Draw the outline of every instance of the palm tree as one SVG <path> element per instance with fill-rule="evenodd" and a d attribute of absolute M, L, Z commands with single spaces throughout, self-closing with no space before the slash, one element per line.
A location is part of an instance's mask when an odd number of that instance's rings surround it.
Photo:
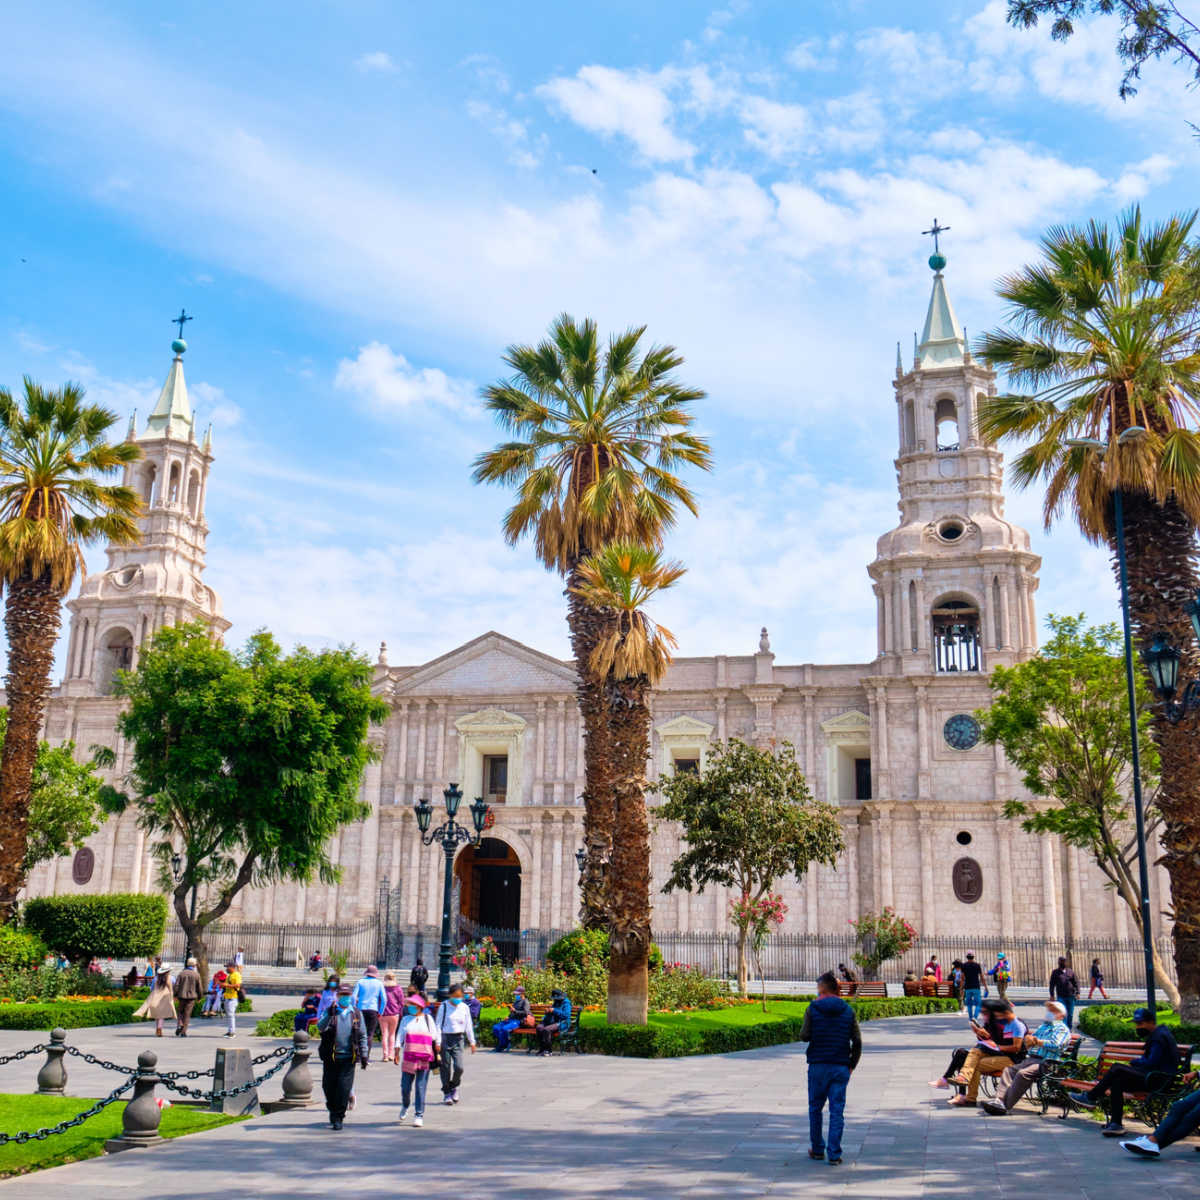
<path fill-rule="evenodd" d="M 1114 230 L 1101 223 L 1051 229 L 1042 240 L 1043 261 L 1002 279 L 997 291 L 1009 305 L 1009 328 L 986 334 L 978 347 L 983 358 L 1032 394 L 998 396 L 981 407 L 980 424 L 984 437 L 1028 442 L 1012 464 L 1012 476 L 1019 487 L 1045 480 L 1044 520 L 1048 529 L 1068 506 L 1085 537 L 1116 550 L 1113 496 L 1119 488 L 1124 506 L 1131 619 L 1136 637 L 1144 644 L 1156 632 L 1166 632 L 1185 652 L 1185 667 L 1200 667 L 1184 606 L 1197 590 L 1196 530 L 1200 519 L 1200 358 L 1198 308 L 1200 253 L 1190 240 L 1195 212 L 1148 226 L 1135 206 L 1120 216 Z M 1171 876 L 1176 964 L 1185 1019 L 1200 1020 L 1200 749 L 1193 721 L 1173 726 L 1159 713 L 1151 729 L 1161 755 L 1160 804 L 1165 864 Z M 1065 443 L 1080 436 L 1104 442 L 1105 452 Z M 1131 426 L 1146 432 L 1121 439 Z"/>
<path fill-rule="evenodd" d="M 617 537 L 659 548 L 681 505 L 695 515 L 696 499 L 675 472 L 684 464 L 710 469 L 709 443 L 691 432 L 693 416 L 689 406 L 706 393 L 683 385 L 674 376 L 683 359 L 670 345 L 641 349 L 644 325 L 611 337 L 602 354 L 595 322 L 559 315 L 546 338 L 539 345 L 511 345 L 504 355 L 513 377 L 483 389 L 485 405 L 514 438 L 479 456 L 474 465 L 474 481 L 500 483 L 514 488 L 518 497 L 503 521 L 504 535 L 511 545 L 531 533 L 538 559 L 567 580 L 567 618 L 577 669 L 577 695 L 585 736 L 585 863 L 581 917 L 586 928 L 605 925 L 604 877 L 612 843 L 612 808 L 604 698 L 586 666 L 606 627 L 607 615 L 584 604 L 577 594 L 579 563 Z"/>
<path fill-rule="evenodd" d="M 572 591 L 588 606 L 612 615 L 605 632 L 594 647 L 588 665 L 591 677 L 602 681 L 609 726 L 614 818 L 614 835 L 608 883 L 609 973 L 607 1016 L 609 1023 L 646 1024 L 648 1011 L 648 957 L 651 938 L 650 865 L 650 834 L 645 792 L 651 721 L 647 695 L 668 667 L 676 640 L 669 630 L 654 624 L 643 610 L 644 603 L 682 577 L 684 569 L 679 563 L 662 563 L 658 552 L 633 541 L 612 542 L 580 564 Z"/>
<path fill-rule="evenodd" d="M 22 401 L 0 388 L 0 582 L 7 586 L 5 617 L 9 654 L 6 682 L 9 717 L 0 764 L 0 923 L 9 919 L 25 879 L 24 860 L 32 779 L 60 621 L 62 601 L 79 571 L 85 570 L 83 547 L 102 539 L 118 544 L 134 543 L 140 536 L 135 519 L 141 509 L 136 493 L 126 487 L 105 485 L 96 478 L 137 459 L 141 452 L 133 443 L 110 444 L 105 438 L 117 415 L 97 405 L 85 404 L 83 388 L 69 383 L 58 391 L 44 389 L 26 376 Z"/>

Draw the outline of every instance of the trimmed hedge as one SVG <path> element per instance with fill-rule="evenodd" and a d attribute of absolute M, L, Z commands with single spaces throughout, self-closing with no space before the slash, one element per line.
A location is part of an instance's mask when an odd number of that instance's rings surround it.
<path fill-rule="evenodd" d="M 765 1020 L 753 1024 L 705 1025 L 689 1026 L 652 1024 L 645 1026 L 609 1025 L 601 1019 L 594 1023 L 586 1013 L 580 1028 L 580 1045 L 585 1052 L 627 1057 L 660 1058 L 727 1053 L 798 1042 L 803 1025 L 803 1016 L 767 1016 Z M 959 1011 L 957 999 L 912 997 L 883 1000 L 849 1001 L 861 1022 L 890 1017 Z M 476 1032 L 480 1045 L 492 1045 L 491 1024 L 507 1015 L 507 1009 L 484 1009 Z M 703 1016 L 712 1017 L 721 1010 L 708 1010 Z"/>
<path fill-rule="evenodd" d="M 0 1030 L 33 1030 L 47 1032 L 56 1027 L 70 1029 L 129 1023 L 133 1020 L 133 1013 L 142 1003 L 136 999 L 103 999 L 89 1002 L 62 1002 L 0 1004 Z"/>
<path fill-rule="evenodd" d="M 0 976 L 16 973 L 37 970 L 48 956 L 49 949 L 37 933 L 8 925 L 0 926 Z"/>
<path fill-rule="evenodd" d="M 1089 1036 L 1101 1042 L 1114 1041 L 1138 1041 L 1138 1035 L 1131 1017 L 1136 1004 L 1107 1004 L 1084 1007 L 1076 1012 L 1077 1022 L 1080 1029 Z M 1159 1022 L 1170 1026 L 1178 1042 L 1194 1044 L 1200 1043 L 1200 1025 L 1179 1023 L 1177 1016 L 1168 1006 L 1160 1006 L 1158 1016 Z"/>
<path fill-rule="evenodd" d="M 24 924 L 39 934 L 52 950 L 61 951 L 74 961 L 92 956 L 125 958 L 152 955 L 162 948 L 167 912 L 166 898 L 161 895 L 133 894 L 56 896 L 31 899 L 22 906 Z"/>
<path fill-rule="evenodd" d="M 607 964 L 609 951 L 609 935 L 607 930 L 578 928 L 569 932 L 550 946 L 546 953 L 546 963 L 564 974 L 577 975 L 584 971 L 585 959 Z M 661 949 L 651 941 L 648 955 L 650 972 L 662 970 L 664 961 Z"/>
<path fill-rule="evenodd" d="M 293 1018 L 301 1012 L 299 1008 L 279 1010 L 266 1019 L 258 1021 L 255 1030 L 255 1036 L 264 1037 L 291 1037 L 294 1029 Z"/>

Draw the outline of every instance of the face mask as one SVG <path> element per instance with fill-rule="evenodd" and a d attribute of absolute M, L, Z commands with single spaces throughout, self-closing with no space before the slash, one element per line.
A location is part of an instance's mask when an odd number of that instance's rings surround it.
<path fill-rule="evenodd" d="M 449 999 L 450 1005 L 457 1006 L 463 1003 L 462 997 L 451 997 Z"/>
<path fill-rule="evenodd" d="M 351 997 L 338 997 L 338 1006 L 342 1009 L 349 1009 L 351 1005 Z"/>
<path fill-rule="evenodd" d="M 405 1005 L 405 1011 L 407 1015 L 416 1015 L 418 1011 L 417 1006 L 411 1005 Z"/>
<path fill-rule="evenodd" d="M 1058 1021 L 1059 1017 L 1057 1013 L 1048 1010 L 1043 1013 L 1045 1023 L 1054 1023 Z"/>

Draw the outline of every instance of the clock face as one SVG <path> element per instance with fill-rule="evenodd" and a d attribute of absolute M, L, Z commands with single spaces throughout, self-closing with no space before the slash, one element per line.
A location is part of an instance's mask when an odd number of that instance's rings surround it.
<path fill-rule="evenodd" d="M 943 732 L 946 743 L 956 750 L 965 751 L 973 748 L 980 742 L 981 730 L 979 723 L 973 716 L 966 714 L 956 714 L 946 721 Z"/>

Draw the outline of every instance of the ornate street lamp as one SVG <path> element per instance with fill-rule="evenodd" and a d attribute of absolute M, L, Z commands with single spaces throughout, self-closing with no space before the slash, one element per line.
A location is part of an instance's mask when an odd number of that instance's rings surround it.
<path fill-rule="evenodd" d="M 1200 708 L 1200 680 L 1190 680 L 1179 689 L 1179 670 L 1182 654 L 1165 633 L 1155 634 L 1150 645 L 1142 652 L 1155 695 L 1161 701 L 1164 714 L 1172 724 L 1178 723 L 1186 715 Z M 1191 620 L 1196 639 L 1200 644 L 1200 592 L 1184 606 Z"/>
<path fill-rule="evenodd" d="M 436 829 L 430 829 L 434 810 L 428 798 L 421 798 L 414 805 L 415 815 L 423 844 L 428 845 L 440 840 L 444 853 L 444 875 L 443 906 L 438 978 L 436 996 L 441 1002 L 449 995 L 451 959 L 453 950 L 451 939 L 451 911 L 454 856 L 460 843 L 478 846 L 487 820 L 489 807 L 480 796 L 469 806 L 474 830 L 473 834 L 455 820 L 462 798 L 462 791 L 456 783 L 452 783 L 442 792 L 448 820 Z"/>
<path fill-rule="evenodd" d="M 585 847 L 580 847 L 577 851 L 575 855 L 578 866 L 581 882 L 583 878 L 587 863 L 587 851 Z"/>
<path fill-rule="evenodd" d="M 1141 777 L 1139 736 L 1129 603 L 1122 487 L 1113 488 L 1114 517 L 1120 585 L 1120 596 L 1124 641 L 1124 659 L 1131 740 L 1131 772 L 1141 900 L 1141 919 L 1147 1004 L 1151 1012 L 1156 1011 L 1149 877 Z M 1064 442 L 1069 447 L 1093 452 L 1103 461 L 1109 448 L 1108 443 L 1092 438 L 1071 438 Z M 1116 439 L 1118 446 L 1145 437 L 1146 430 L 1139 426 L 1130 426 L 1121 432 Z"/>
<path fill-rule="evenodd" d="M 170 861 L 174 881 L 177 885 L 183 872 L 183 857 L 177 849 L 171 856 Z M 197 885 L 193 884 L 190 895 L 189 913 L 192 923 L 195 921 L 197 901 Z M 191 930 L 187 934 L 185 960 L 191 957 L 193 951 Z"/>

